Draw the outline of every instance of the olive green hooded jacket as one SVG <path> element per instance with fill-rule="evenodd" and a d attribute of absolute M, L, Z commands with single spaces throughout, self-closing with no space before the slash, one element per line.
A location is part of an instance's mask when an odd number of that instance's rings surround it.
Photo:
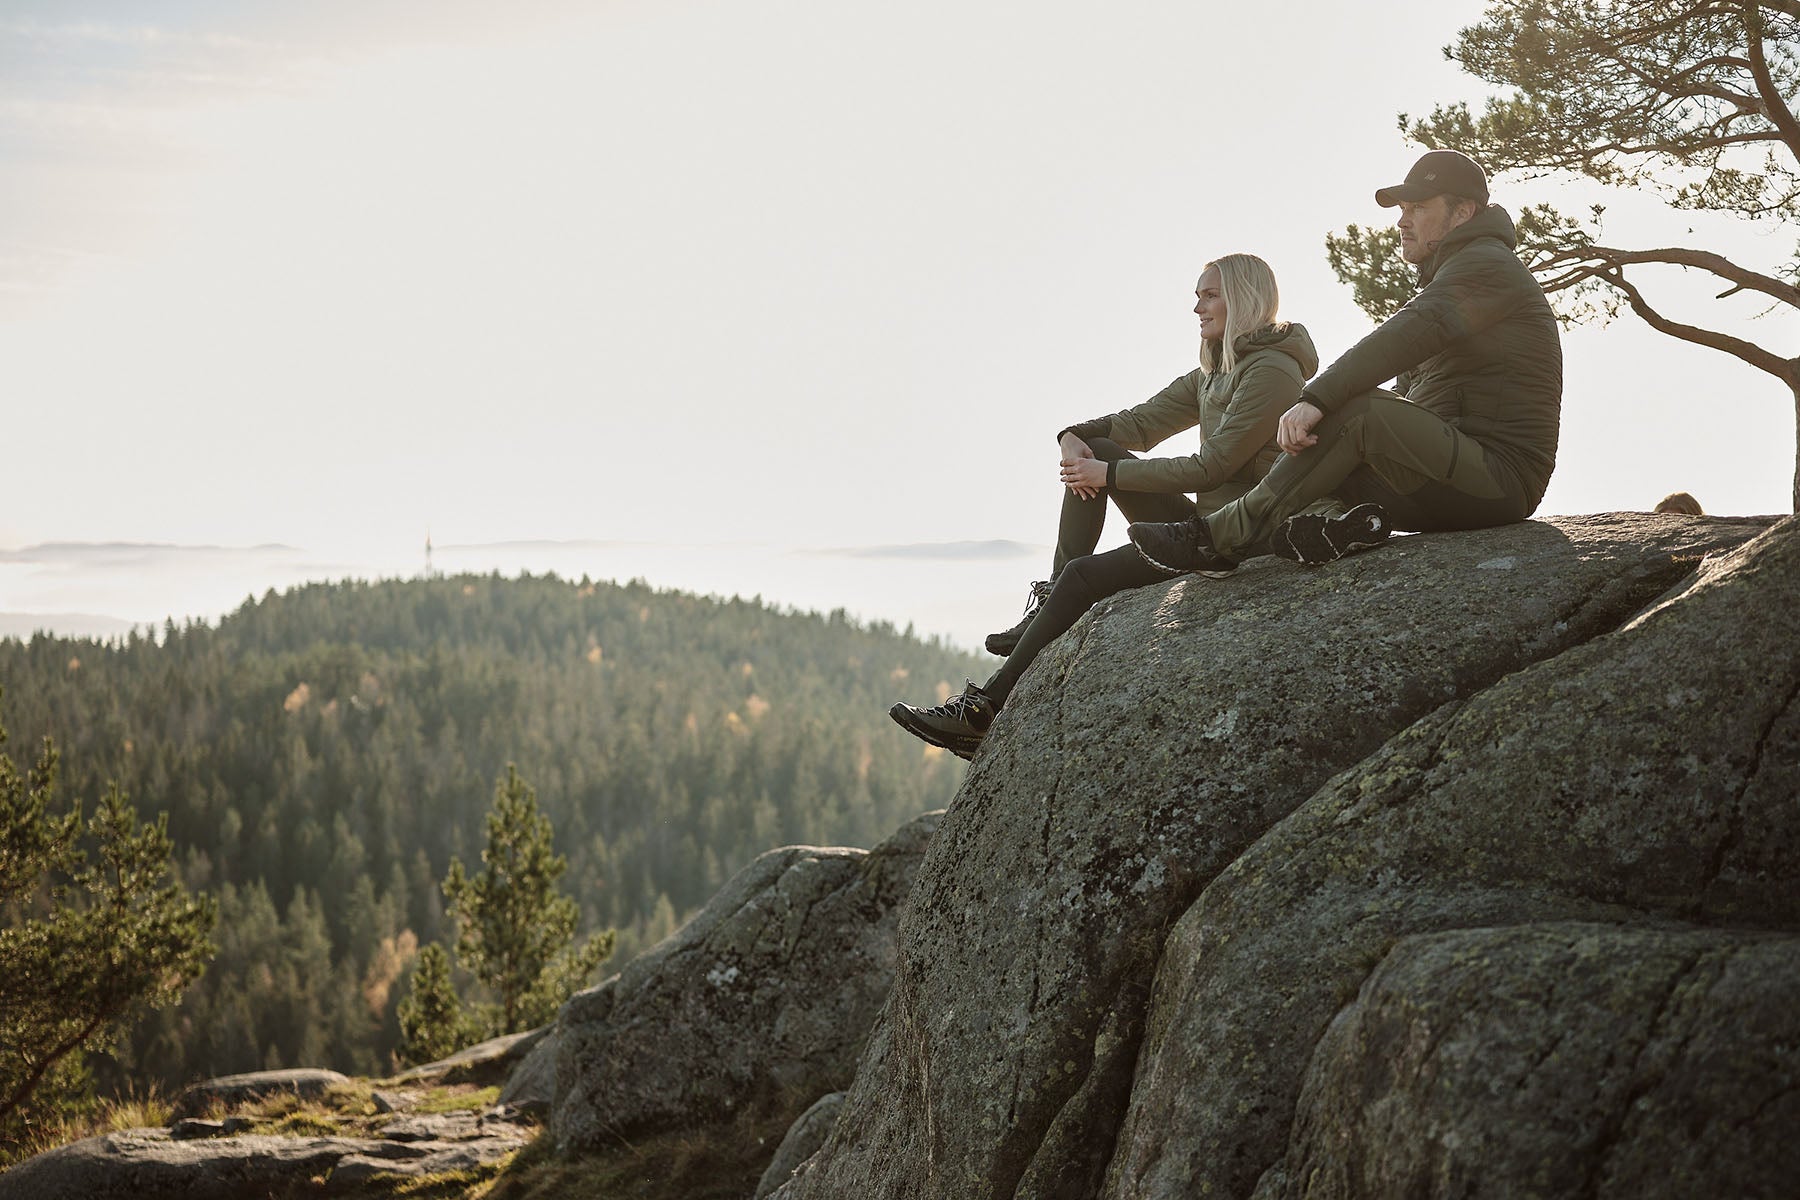
<path fill-rule="evenodd" d="M 1318 367 L 1318 357 L 1306 328 L 1296 323 L 1277 323 L 1238 337 L 1233 370 L 1209 374 L 1198 368 L 1175 380 L 1150 400 L 1127 410 L 1069 427 L 1080 438 L 1107 437 L 1131 451 L 1146 451 L 1172 435 L 1198 426 L 1201 440 L 1198 452 L 1182 457 L 1120 460 L 1109 465 L 1108 485 L 1123 491 L 1217 493 L 1206 511 L 1247 491 L 1264 477 L 1280 456 L 1274 438 L 1280 416 L 1299 399 L 1304 382 Z"/>
<path fill-rule="evenodd" d="M 1329 414 L 1351 399 L 1396 378 L 1404 396 L 1474 439 L 1516 476 L 1530 512 L 1540 503 L 1553 469 L 1558 442 L 1563 375 L 1559 328 L 1540 286 L 1514 252 L 1516 232 L 1508 212 L 1492 204 L 1449 233 L 1419 272 L 1421 290 L 1397 313 L 1355 345 L 1305 387 L 1304 397 Z"/>

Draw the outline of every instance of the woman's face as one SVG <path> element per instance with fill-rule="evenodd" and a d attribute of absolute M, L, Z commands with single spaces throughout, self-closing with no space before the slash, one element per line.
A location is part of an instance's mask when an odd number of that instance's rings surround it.
<path fill-rule="evenodd" d="M 1219 269 L 1215 265 L 1208 267 L 1199 279 L 1196 290 L 1197 302 L 1193 311 L 1200 319 L 1200 328 L 1203 339 L 1217 342 L 1223 339 L 1225 330 L 1226 306 Z"/>

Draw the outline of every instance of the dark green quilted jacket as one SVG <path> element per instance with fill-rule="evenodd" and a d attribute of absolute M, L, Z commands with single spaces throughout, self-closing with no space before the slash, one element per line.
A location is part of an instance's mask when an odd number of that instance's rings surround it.
<path fill-rule="evenodd" d="M 1554 467 L 1560 420 L 1562 361 L 1558 326 L 1539 284 L 1514 253 L 1517 232 L 1506 210 L 1491 205 L 1448 234 L 1433 257 L 1420 267 L 1420 291 L 1396 314 L 1355 345 L 1305 387 L 1305 397 L 1329 413 L 1360 394 L 1398 377 L 1402 394 L 1481 443 L 1491 456 L 1513 470 L 1532 511 L 1540 502 Z"/>

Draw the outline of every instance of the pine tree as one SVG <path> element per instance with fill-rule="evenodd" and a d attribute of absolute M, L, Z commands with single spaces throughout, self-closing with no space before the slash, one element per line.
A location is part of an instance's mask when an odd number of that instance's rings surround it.
<path fill-rule="evenodd" d="M 35 1122 L 87 1088 L 84 1052 L 105 1046 L 144 1010 L 174 1002 L 210 959 L 216 907 L 210 897 L 191 897 L 171 876 L 171 850 L 166 814 L 152 826 L 141 826 L 117 785 L 110 788 L 92 818 L 84 822 L 78 805 L 61 812 L 56 799 L 57 754 L 48 739 L 36 764 L 21 776 L 10 757 L 0 751 L 0 933 L 0 1162 Z M 93 847 L 92 860 L 82 845 L 84 837 Z"/>
<path fill-rule="evenodd" d="M 458 996 L 452 981 L 449 953 L 439 944 L 433 942 L 420 951 L 410 978 L 409 995 L 398 1004 L 397 1014 L 402 1036 L 398 1052 L 403 1061 L 413 1064 L 435 1061 L 449 1055 L 476 1040 L 471 1018 Z"/>
<path fill-rule="evenodd" d="M 499 1033 L 516 1032 L 548 1019 L 573 990 L 581 986 L 599 963 L 612 952 L 613 934 L 609 931 L 592 938 L 578 950 L 571 947 L 579 909 L 573 900 L 558 893 L 556 885 L 567 868 L 566 859 L 552 850 L 552 823 L 538 811 L 536 794 L 510 763 L 486 820 L 486 841 L 481 872 L 469 877 L 459 859 L 453 860 L 442 887 L 452 916 L 459 928 L 456 952 L 464 965 L 499 997 Z"/>
<path fill-rule="evenodd" d="M 1672 212 L 1718 212 L 1778 226 L 1800 219 L 1800 122 L 1793 99 L 1800 94 L 1800 2 L 1793 0 L 1498 0 L 1444 54 L 1501 92 L 1476 112 L 1463 103 L 1440 107 L 1421 121 L 1400 117 L 1401 129 L 1423 146 L 1466 151 L 1493 172 L 1572 175 L 1667 197 Z M 1781 253 L 1767 270 L 1751 269 L 1705 246 L 1626 246 L 1609 244 L 1601 229 L 1602 206 L 1577 219 L 1540 203 L 1518 213 L 1519 251 L 1566 319 L 1608 318 L 1625 308 L 1659 333 L 1732 356 L 1774 377 L 1787 389 L 1800 420 L 1800 360 L 1790 345 L 1760 344 L 1729 330 L 1738 323 L 1722 315 L 1701 326 L 1674 319 L 1642 290 L 1641 271 L 1666 267 L 1712 275 L 1722 287 L 1718 300 L 1748 292 L 1767 302 L 1765 312 L 1800 313 L 1800 265 Z M 1412 294 L 1414 279 L 1396 258 L 1397 236 L 1390 230 L 1351 228 L 1327 239 L 1331 265 L 1370 315 L 1383 320 Z M 1792 504 L 1800 512 L 1800 460 L 1797 455 Z"/>

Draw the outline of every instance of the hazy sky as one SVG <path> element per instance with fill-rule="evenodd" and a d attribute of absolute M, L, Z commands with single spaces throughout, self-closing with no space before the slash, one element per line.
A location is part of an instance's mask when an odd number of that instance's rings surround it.
<path fill-rule="evenodd" d="M 1438 52 L 1481 8 L 1466 0 L 1410 5 L 930 0 L 899 6 L 832 0 L 511 3 L 0 0 L 0 551 L 59 541 L 294 546 L 318 556 L 413 554 L 429 529 L 439 542 L 557 539 L 827 547 L 986 539 L 1047 543 L 1058 499 L 1052 435 L 1062 424 L 1136 403 L 1196 362 L 1192 282 L 1207 257 L 1249 249 L 1276 268 L 1286 317 L 1307 323 L 1327 362 L 1370 327 L 1323 260 L 1326 232 L 1390 217 L 1370 197 L 1412 161 L 1394 115 L 1481 93 Z M 1544 513 L 1647 507 L 1668 490 L 1690 489 L 1714 512 L 1785 511 L 1795 450 L 1791 402 L 1776 382 L 1730 359 L 1654 335 L 1628 320 L 1569 336 L 1563 447 Z M 1765 270 L 1793 253 L 1794 231 L 1724 231 L 1615 200 L 1609 233 L 1727 247 Z M 1737 331 L 1790 349 L 1800 336 L 1740 297 Z M 1542 184 L 1500 179 L 1494 195 L 1512 206 L 1554 194 Z M 955 559 L 919 576 L 920 587 L 956 588 Z M 1719 308 L 1701 292 L 1680 313 Z"/>

